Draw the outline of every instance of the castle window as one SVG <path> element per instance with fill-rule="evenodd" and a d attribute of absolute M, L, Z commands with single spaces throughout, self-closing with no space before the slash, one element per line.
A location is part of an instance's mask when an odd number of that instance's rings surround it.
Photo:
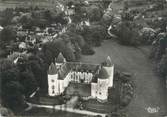
<path fill-rule="evenodd" d="M 101 92 L 98 93 L 101 95 Z"/>
<path fill-rule="evenodd" d="M 53 83 L 54 81 L 52 78 L 51 82 Z"/>
<path fill-rule="evenodd" d="M 55 89 L 55 87 L 56 86 L 52 85 L 52 89 Z"/>

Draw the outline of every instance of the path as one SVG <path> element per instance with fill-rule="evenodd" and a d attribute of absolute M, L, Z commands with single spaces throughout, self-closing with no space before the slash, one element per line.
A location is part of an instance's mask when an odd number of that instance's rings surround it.
<path fill-rule="evenodd" d="M 103 43 L 101 47 L 97 48 L 95 48 L 96 54 L 92 56 L 83 56 L 81 61 L 85 62 L 96 63 L 103 62 L 109 54 L 111 58 L 116 66 L 117 67 L 125 71 L 130 72 L 135 75 L 134 76 L 134 80 L 136 85 L 136 88 L 135 97 L 130 104 L 126 109 L 126 111 L 129 115 L 129 117 L 163 117 L 165 114 L 166 109 L 165 107 L 166 103 L 165 96 L 165 91 L 164 84 L 161 78 L 157 77 L 153 71 L 153 66 L 148 59 L 148 55 L 149 49 L 145 48 L 140 49 L 131 47 L 124 46 L 120 45 L 113 41 L 109 40 Z M 146 108 L 149 108 L 147 107 L 155 108 L 159 110 L 157 112 L 152 114 L 148 112 Z"/>
<path fill-rule="evenodd" d="M 101 117 L 105 117 L 106 115 L 107 114 L 98 113 L 85 110 L 74 109 L 74 105 L 75 107 L 77 100 L 78 102 L 78 96 L 75 96 L 71 98 L 66 104 L 65 106 L 65 104 L 61 105 L 57 105 L 53 106 L 54 105 L 49 105 L 35 104 L 27 102 L 27 104 L 30 106 L 26 109 L 25 110 L 25 111 L 29 111 L 30 110 L 34 107 L 41 108 L 45 108 L 53 110 L 54 109 L 60 111 L 68 112 L 73 113 L 84 115 L 89 115 L 94 116 L 101 115 Z"/>
<path fill-rule="evenodd" d="M 30 106 L 29 107 L 33 108 L 31 107 L 45 108 L 53 110 L 53 109 L 66 112 L 74 113 L 84 115 L 89 115 L 94 116 L 101 115 L 101 117 L 105 117 L 106 115 L 107 114 L 98 113 L 85 110 L 73 109 L 75 108 L 68 107 L 64 105 L 55 105 L 57 106 L 49 105 L 42 105 L 36 104 L 26 103 Z"/>

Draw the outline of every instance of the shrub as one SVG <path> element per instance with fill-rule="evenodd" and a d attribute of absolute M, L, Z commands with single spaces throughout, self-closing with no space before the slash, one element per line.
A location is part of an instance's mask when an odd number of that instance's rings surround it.
<path fill-rule="evenodd" d="M 141 40 L 137 29 L 135 29 L 132 22 L 123 22 L 117 27 L 116 31 L 117 29 L 116 33 L 118 37 L 118 39 L 121 44 L 128 45 L 139 45 L 141 42 Z"/>
<path fill-rule="evenodd" d="M 14 27 L 8 26 L 6 27 L 1 31 L 0 36 L 0 44 L 1 48 L 7 48 L 5 47 L 11 43 L 11 41 L 15 41 L 16 37 L 16 31 L 12 28 Z"/>
<path fill-rule="evenodd" d="M 88 7 L 87 10 L 88 18 L 89 18 L 91 22 L 96 21 L 100 21 L 102 17 L 103 13 L 102 9 L 98 6 L 96 5 L 92 5 Z"/>
<path fill-rule="evenodd" d="M 164 77 L 167 76 L 167 54 L 163 55 L 163 56 L 158 65 L 158 68 L 157 69 L 160 75 Z"/>
<path fill-rule="evenodd" d="M 93 55 L 95 52 L 91 47 L 90 45 L 86 44 L 85 45 L 82 49 L 82 54 L 85 55 Z"/>
<path fill-rule="evenodd" d="M 86 26 L 86 25 L 82 27 L 84 29 L 80 30 L 80 34 L 82 35 L 86 42 L 87 43 L 90 45 L 95 46 L 100 46 L 102 41 L 107 38 L 107 33 L 105 27 L 101 26 L 103 25 L 97 24 L 93 24 L 89 26 Z"/>

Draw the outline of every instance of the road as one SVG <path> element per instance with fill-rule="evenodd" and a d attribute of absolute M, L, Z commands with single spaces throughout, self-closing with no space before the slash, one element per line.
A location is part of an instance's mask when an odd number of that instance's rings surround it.
<path fill-rule="evenodd" d="M 101 117 L 105 117 L 106 115 L 107 114 L 98 113 L 85 110 L 75 109 L 74 108 L 79 98 L 78 96 L 75 96 L 71 98 L 66 104 L 60 105 L 54 105 L 56 106 L 50 105 L 35 104 L 27 102 L 26 103 L 30 106 L 24 110 L 27 111 L 31 110 L 33 107 L 41 108 L 45 108 L 53 110 L 54 109 L 60 111 L 74 113 L 82 115 L 89 115 L 94 116 L 101 115 Z"/>
<path fill-rule="evenodd" d="M 74 113 L 82 115 L 86 115 L 95 116 L 100 115 L 101 117 L 105 117 L 106 115 L 107 114 L 98 113 L 85 110 L 73 109 L 75 108 L 68 107 L 64 105 L 55 105 L 57 106 L 49 105 L 42 105 L 36 104 L 26 103 L 28 104 L 30 108 L 29 109 L 33 108 L 34 107 L 41 108 L 45 108 L 53 110 L 54 109 L 58 111 L 69 112 L 70 113 Z"/>
<path fill-rule="evenodd" d="M 134 75 L 133 80 L 134 80 L 136 87 L 135 95 L 134 98 L 130 104 L 125 110 L 128 114 L 129 116 L 127 117 L 164 117 L 165 113 L 167 116 L 166 109 L 167 111 L 165 102 L 167 101 L 165 97 L 166 91 L 165 93 L 164 83 L 162 79 L 157 76 L 156 75 L 153 70 L 154 67 L 148 58 L 149 53 L 149 49 L 150 48 L 146 47 L 135 48 L 121 45 L 111 40 L 107 40 L 106 42 L 105 40 L 101 47 L 95 48 L 96 53 L 92 56 L 83 56 L 81 61 L 83 62 L 94 63 L 99 63 L 104 61 L 108 55 L 110 56 L 112 60 L 116 67 L 124 71 L 133 73 Z"/>

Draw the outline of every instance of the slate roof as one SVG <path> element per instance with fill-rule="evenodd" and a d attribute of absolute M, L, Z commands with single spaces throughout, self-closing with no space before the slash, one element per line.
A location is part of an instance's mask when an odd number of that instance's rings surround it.
<path fill-rule="evenodd" d="M 96 82 L 98 78 L 101 79 L 105 79 L 109 78 L 112 70 L 112 67 L 110 67 L 114 64 L 111 62 L 111 58 L 108 56 L 105 62 L 106 63 L 105 66 L 103 66 L 96 64 L 91 64 L 76 62 L 64 62 L 65 59 L 63 55 L 62 54 L 61 52 L 58 56 L 57 60 L 56 58 L 55 61 L 57 63 L 63 63 L 59 69 L 57 69 L 55 64 L 53 62 L 49 67 L 48 74 L 50 75 L 57 74 L 57 72 L 59 76 L 58 78 L 62 80 L 65 78 L 70 71 L 87 72 L 92 72 L 93 74 L 93 81 Z"/>
<path fill-rule="evenodd" d="M 110 56 L 108 56 L 105 62 L 106 62 L 106 66 L 109 67 L 111 67 L 113 64 L 111 60 Z"/>
<path fill-rule="evenodd" d="M 50 65 L 48 70 L 48 74 L 51 75 L 57 74 L 58 71 L 55 64 L 54 63 L 50 63 L 52 64 Z"/>
<path fill-rule="evenodd" d="M 109 75 L 109 70 L 106 68 L 104 67 L 103 66 L 99 72 L 98 78 L 101 79 L 105 79 L 109 78 L 110 74 Z"/>
<path fill-rule="evenodd" d="M 60 52 L 56 60 L 56 63 L 63 63 L 65 59 L 62 53 Z"/>

